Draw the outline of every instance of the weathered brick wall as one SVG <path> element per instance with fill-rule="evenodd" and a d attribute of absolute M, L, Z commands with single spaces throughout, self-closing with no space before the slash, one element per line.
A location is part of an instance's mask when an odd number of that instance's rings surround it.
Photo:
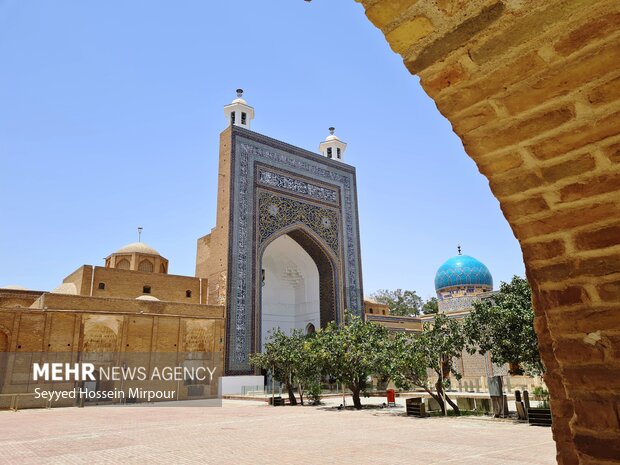
<path fill-rule="evenodd" d="M 206 303 L 207 280 L 199 278 L 150 272 L 144 272 L 94 266 L 95 277 L 91 282 L 93 267 L 85 264 L 62 281 L 75 283 L 80 295 L 90 296 L 92 284 L 92 297 L 127 298 L 135 298 L 143 295 L 143 287 L 148 285 L 151 289 L 150 295 L 164 301 L 195 304 Z M 99 284 L 103 284 L 105 289 L 99 289 Z M 189 298 L 186 291 L 190 291 Z"/>
<path fill-rule="evenodd" d="M 199 351 L 215 353 L 212 364 L 220 375 L 223 371 L 224 312 L 221 306 L 143 301 L 46 294 L 45 306 L 46 310 L 30 308 L 0 307 L 0 352 L 10 352 L 10 357 L 0 357 L 0 394 L 33 392 L 35 388 L 48 389 L 52 387 L 42 380 L 33 381 L 31 374 L 32 360 L 29 354 L 39 352 L 50 361 L 56 360 L 54 354 L 59 352 L 72 354 L 72 360 L 77 360 L 79 352 L 84 356 L 86 336 L 100 332 L 102 326 L 113 335 L 113 344 L 105 351 L 114 352 L 116 366 L 120 365 L 125 354 L 144 353 L 149 366 L 155 365 L 158 355 L 148 353 Z M 189 395 L 187 387 L 174 382 L 150 387 L 161 389 L 180 389 L 179 398 L 186 399 Z M 25 397 L 20 407 L 40 407 L 43 402 Z M 206 393 L 214 396 L 217 392 L 217 382 L 206 387 Z M 72 382 L 65 385 L 53 385 L 57 389 L 71 390 L 75 386 Z M 0 408 L 7 408 L 10 398 L 0 398 Z M 122 389 L 123 385 L 119 382 L 108 385 L 106 389 Z M 143 387 L 138 382 L 124 385 L 125 392 L 130 387 Z M 73 401 L 67 401 L 63 405 L 73 405 Z M 87 346 L 93 351 L 102 348 Z"/>
<path fill-rule="evenodd" d="M 7 307 L 13 306 L 28 307 L 34 303 L 44 292 L 38 291 L 4 289 L 0 289 L 0 306 Z"/>
<path fill-rule="evenodd" d="M 230 211 L 230 189 L 232 154 L 232 132 L 230 126 L 220 133 L 218 180 L 217 208 L 216 215 L 216 225 L 207 236 L 198 239 L 196 264 L 196 276 L 208 279 L 207 299 L 206 303 L 216 305 L 224 305 L 226 301 L 228 265 Z"/>
<path fill-rule="evenodd" d="M 92 297 L 46 293 L 31 307 L 35 309 L 59 310 L 74 311 L 124 313 L 169 315 L 194 317 L 217 318 L 223 318 L 225 309 L 221 306 L 211 305 L 200 305 L 196 303 L 183 303 L 167 301 L 150 301 L 131 299 L 124 299 L 105 297 Z"/>
<path fill-rule="evenodd" d="M 435 101 L 440 112 L 448 118 L 490 186 L 521 245 L 529 281 L 533 288 L 539 346 L 548 371 L 545 380 L 551 393 L 559 463 L 612 463 L 620 457 L 620 188 L 620 3 L 616 0 L 494 0 L 356 0 L 364 5 L 368 18 L 381 29 L 393 50 L 401 55 L 408 70 L 420 76 L 422 86 Z"/>

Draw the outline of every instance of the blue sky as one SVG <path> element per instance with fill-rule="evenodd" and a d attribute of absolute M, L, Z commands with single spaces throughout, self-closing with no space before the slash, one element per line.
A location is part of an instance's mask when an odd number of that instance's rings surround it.
<path fill-rule="evenodd" d="M 424 299 L 434 295 L 433 276 L 443 261 L 456 254 L 456 246 L 487 264 L 497 284 L 524 273 L 521 251 L 485 180 L 465 153 L 451 127 L 388 45 L 380 31 L 367 20 L 360 5 L 352 0 L 290 0 L 217 2 L 111 1 L 101 2 L 0 0 L 0 285 L 19 284 L 33 289 L 50 290 L 81 264 L 103 264 L 103 257 L 137 238 L 136 226 L 144 226 L 143 240 L 169 259 L 171 274 L 194 275 L 196 239 L 214 227 L 217 177 L 218 134 L 226 125 L 222 108 L 235 97 L 234 89 L 244 87 L 246 100 L 257 110 L 252 130 L 316 152 L 330 125 L 347 144 L 346 161 L 357 167 L 364 282 L 366 295 L 380 288 L 416 290 Z"/>

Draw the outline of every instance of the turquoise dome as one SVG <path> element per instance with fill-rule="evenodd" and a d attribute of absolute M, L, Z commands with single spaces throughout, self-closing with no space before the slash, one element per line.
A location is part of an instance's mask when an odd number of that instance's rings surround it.
<path fill-rule="evenodd" d="M 483 286 L 493 288 L 493 279 L 487 267 L 482 263 L 473 257 L 465 255 L 458 255 L 451 258 L 441 265 L 436 274 L 435 281 L 435 287 L 436 291 L 449 287 L 458 286 Z"/>

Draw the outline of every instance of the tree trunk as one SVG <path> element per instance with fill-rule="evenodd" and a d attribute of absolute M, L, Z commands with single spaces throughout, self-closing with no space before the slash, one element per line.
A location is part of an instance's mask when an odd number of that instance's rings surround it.
<path fill-rule="evenodd" d="M 509 362 L 509 374 L 514 376 L 523 375 L 525 370 L 521 367 L 520 363 L 514 362 Z"/>
<path fill-rule="evenodd" d="M 300 382 L 298 385 L 298 390 L 300 398 L 300 403 L 302 407 L 304 405 L 304 401 L 303 394 L 304 393 L 303 386 Z"/>
<path fill-rule="evenodd" d="M 352 392 L 353 403 L 356 410 L 357 409 L 362 409 L 361 399 L 360 398 L 360 388 L 356 386 L 351 386 L 349 387 Z"/>
<path fill-rule="evenodd" d="M 441 380 L 438 379 L 435 385 L 437 393 L 437 395 L 441 400 L 439 403 L 442 409 L 442 412 L 445 416 L 447 407 L 444 403 L 443 398 L 445 397 L 446 402 L 452 407 L 456 415 L 460 415 L 460 410 L 456 404 L 451 400 L 445 392 L 442 385 Z"/>
<path fill-rule="evenodd" d="M 448 402 L 455 412 L 456 416 L 460 416 L 460 410 L 458 406 L 449 398 L 447 394 L 444 393 L 447 402 Z"/>
<path fill-rule="evenodd" d="M 443 387 L 440 379 L 438 379 L 435 385 L 435 387 L 437 394 L 437 398 L 441 399 L 439 403 L 443 414 L 446 415 L 446 406 L 444 402 L 443 393 Z"/>
<path fill-rule="evenodd" d="M 449 359 L 446 359 L 444 356 L 442 359 L 441 369 L 442 371 L 441 375 L 444 380 L 449 378 L 451 372 L 450 367 Z"/>
<path fill-rule="evenodd" d="M 435 393 L 429 389 L 424 386 L 422 386 L 426 391 L 439 405 L 442 411 L 443 414 L 444 412 L 444 405 L 443 398 L 439 396 Z"/>
<path fill-rule="evenodd" d="M 294 393 L 292 384 L 289 382 L 287 382 L 286 385 L 289 397 L 289 401 L 290 405 L 297 405 L 297 401 L 296 397 Z"/>

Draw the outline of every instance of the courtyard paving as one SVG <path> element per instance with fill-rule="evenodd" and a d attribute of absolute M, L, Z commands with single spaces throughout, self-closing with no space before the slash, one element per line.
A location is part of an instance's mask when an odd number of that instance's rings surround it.
<path fill-rule="evenodd" d="M 136 407 L 132 406 L 112 407 L 62 408 L 43 410 L 0 411 L 0 464 L 231 464 L 236 465 L 313 464 L 357 465 L 434 464 L 521 464 L 555 464 L 555 449 L 550 428 L 531 427 L 525 424 L 479 417 L 444 418 L 438 417 L 422 419 L 404 416 L 404 408 L 388 409 L 371 408 L 360 411 L 338 410 L 331 407 L 271 407 L 262 402 L 224 401 L 223 407 Z"/>

